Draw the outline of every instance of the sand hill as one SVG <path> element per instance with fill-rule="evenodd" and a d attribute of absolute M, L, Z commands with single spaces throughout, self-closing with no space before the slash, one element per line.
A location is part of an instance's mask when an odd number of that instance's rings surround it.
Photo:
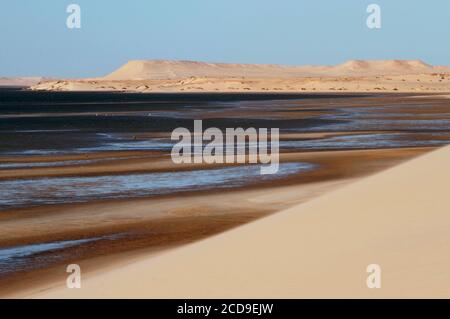
<path fill-rule="evenodd" d="M 385 75 L 437 73 L 441 72 L 450 73 L 450 68 L 442 67 L 435 67 L 418 60 L 397 60 L 375 61 L 352 60 L 336 66 L 291 66 L 255 64 L 238 64 L 210 63 L 187 61 L 145 60 L 130 61 L 104 78 L 106 80 L 144 80 L 171 79 L 191 77 L 209 77 L 218 78 L 222 77 L 285 78 L 341 76 L 350 76 Z"/>

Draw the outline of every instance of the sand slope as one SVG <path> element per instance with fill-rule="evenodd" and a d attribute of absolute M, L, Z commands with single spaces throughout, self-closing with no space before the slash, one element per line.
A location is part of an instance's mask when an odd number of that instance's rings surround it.
<path fill-rule="evenodd" d="M 289 297 L 450 297 L 450 169 L 450 146 L 438 150 L 325 195 L 309 202 L 203 241 L 171 251 L 158 257 L 149 258 L 121 268 L 105 272 L 83 280 L 82 289 L 70 290 L 62 286 L 50 289 L 30 297 L 166 297 L 189 298 L 220 297 Z M 366 285 L 366 267 L 370 264 L 379 264 L 382 269 L 382 289 L 368 289 Z"/>

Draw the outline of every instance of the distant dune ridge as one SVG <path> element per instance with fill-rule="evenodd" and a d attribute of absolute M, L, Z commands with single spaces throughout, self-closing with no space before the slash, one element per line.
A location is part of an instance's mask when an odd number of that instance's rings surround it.
<path fill-rule="evenodd" d="M 34 85 L 46 80 L 51 80 L 40 77 L 0 77 L 0 86 L 29 86 Z"/>
<path fill-rule="evenodd" d="M 264 77 L 289 78 L 319 76 L 338 76 L 383 75 L 416 74 L 442 72 L 450 72 L 450 68 L 446 67 L 435 67 L 418 60 L 386 60 L 374 61 L 352 60 L 336 66 L 289 66 L 265 64 L 239 64 L 211 63 L 188 61 L 144 60 L 134 60 L 129 62 L 110 74 L 103 78 L 107 80 L 144 80 L 171 79 L 191 77 L 255 77 L 259 78 Z"/>
<path fill-rule="evenodd" d="M 30 88 L 34 90 L 67 91 L 116 91 L 139 92 L 274 92 L 331 92 L 336 91 L 359 92 L 423 92 L 448 93 L 450 89 L 450 68 L 443 66 L 433 66 L 418 60 L 381 60 L 377 61 L 353 60 L 334 66 L 289 66 L 266 64 L 235 64 L 186 61 L 152 60 L 134 60 L 127 63 L 115 71 L 103 77 L 99 78 L 72 80 L 44 81 Z"/>

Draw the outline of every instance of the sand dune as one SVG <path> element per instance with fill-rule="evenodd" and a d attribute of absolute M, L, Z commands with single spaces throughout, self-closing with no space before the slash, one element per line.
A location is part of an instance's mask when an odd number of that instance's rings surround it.
<path fill-rule="evenodd" d="M 130 61 L 115 71 L 105 77 L 106 80 L 140 80 L 171 79 L 191 77 L 273 77 L 294 77 L 310 75 L 316 72 L 327 71 L 328 67 L 291 67 L 275 65 L 236 64 L 214 63 L 208 63 L 189 61 L 167 61 L 151 60 L 149 61 Z"/>
<path fill-rule="evenodd" d="M 448 165 L 450 158 L 450 147 L 446 147 L 420 157 L 337 190 L 308 202 L 263 219 L 191 245 L 180 248 L 156 257 L 150 257 L 118 269 L 111 270 L 83 279 L 81 289 L 68 289 L 62 286 L 50 288 L 28 297 L 42 298 L 113 297 L 161 297 L 194 298 L 239 297 L 261 298 L 346 297 L 450 297 L 450 254 L 450 234 L 448 230 L 450 223 L 450 171 Z M 365 268 L 370 264 L 381 265 L 381 289 L 369 289 L 366 284 L 367 273 Z"/>
<path fill-rule="evenodd" d="M 35 85 L 42 81 L 48 81 L 51 79 L 47 79 L 40 77 L 0 77 L 0 86 L 30 86 Z"/>
<path fill-rule="evenodd" d="M 372 61 L 354 60 L 335 66 L 294 66 L 239 64 L 209 63 L 186 61 L 179 61 L 151 60 L 149 61 L 130 61 L 120 68 L 103 78 L 75 80 L 45 81 L 31 88 L 35 90 L 70 91 L 117 91 L 140 92 L 295 92 L 333 92 L 337 91 L 358 92 L 422 92 L 441 93 L 450 91 L 450 68 L 429 65 L 421 61 L 394 60 L 380 61 Z"/>
<path fill-rule="evenodd" d="M 142 61 L 131 61 L 127 63 L 119 69 L 104 77 L 105 80 L 143 80 L 170 79 L 192 77 L 209 77 L 216 78 L 225 77 L 286 78 L 291 78 L 325 76 L 386 75 L 395 75 L 417 74 L 439 72 L 450 72 L 450 68 L 440 67 L 434 67 L 421 61 L 396 60 L 380 61 L 373 61 L 353 60 L 337 66 L 295 66 L 243 64 L 208 63 L 189 61 L 144 60 Z"/>

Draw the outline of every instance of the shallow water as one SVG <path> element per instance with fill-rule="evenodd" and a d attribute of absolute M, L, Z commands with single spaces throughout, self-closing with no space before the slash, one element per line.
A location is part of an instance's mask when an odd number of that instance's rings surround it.
<path fill-rule="evenodd" d="M 99 199 L 127 198 L 166 194 L 186 191 L 237 187 L 260 181 L 274 180 L 291 175 L 309 171 L 315 168 L 315 165 L 308 163 L 281 163 L 278 172 L 272 175 L 261 175 L 261 165 L 249 165 L 203 170 L 167 172 L 126 175 L 116 175 L 92 177 L 72 177 L 42 178 L 18 180 L 8 180 L 0 181 L 0 189 L 2 189 L 2 195 L 0 199 L 0 211 L 8 208 L 72 202 L 82 202 Z"/>
<path fill-rule="evenodd" d="M 442 112 L 430 113 L 430 105 L 424 106 L 416 105 L 400 104 L 396 105 L 373 107 L 366 107 L 340 108 L 331 114 L 322 115 L 318 118 L 325 120 L 334 120 L 338 122 L 326 125 L 326 129 L 332 131 L 376 130 L 402 130 L 415 131 L 419 130 L 432 131 L 450 131 L 450 118 L 448 118 L 449 112 L 444 110 Z M 320 131 L 324 128 L 318 127 L 307 128 L 307 131 Z M 417 110 L 415 113 L 410 113 L 411 109 Z M 429 118 L 420 118 L 424 116 Z"/>
<path fill-rule="evenodd" d="M 385 148 L 410 147 L 437 146 L 450 144 L 450 132 L 440 132 L 437 128 L 434 130 L 429 129 L 430 133 L 415 133 L 414 131 L 401 133 L 385 133 L 351 134 L 317 139 L 285 141 L 280 141 L 279 145 L 281 150 L 286 149 L 308 150 L 309 149 L 362 149 Z M 168 139 L 160 138 L 155 138 L 143 140 L 131 140 L 121 136 L 109 134 L 107 137 L 102 136 L 103 142 L 96 146 L 73 149 L 70 153 L 77 154 L 90 153 L 104 151 L 159 151 L 169 153 L 176 142 Z M 70 161 L 47 163 L 23 164 L 0 164 L 0 169 L 5 168 L 15 168 L 78 165 L 94 163 L 97 160 L 81 160 L 79 161 Z M 66 151 L 48 150 L 28 150 L 18 153 L 21 155 L 35 155 L 66 154 Z M 366 121 L 371 123 L 366 126 L 365 121 L 358 121 L 358 129 L 378 129 L 376 121 Z M 434 126 L 438 128 L 439 121 L 428 121 L 433 124 L 417 123 L 414 121 L 415 128 L 420 129 L 422 125 L 427 128 Z M 256 149 L 258 145 L 250 143 L 243 144 L 235 143 L 237 149 L 248 147 L 252 149 Z M 351 128 L 355 129 L 356 125 L 352 123 Z M 398 125 L 398 121 L 391 121 Z M 345 127 L 343 123 L 339 128 Z M 209 143 L 204 142 L 203 147 Z M 197 144 L 192 143 L 192 148 Z M 417 136 L 423 136 L 419 140 Z M 448 125 L 450 128 L 450 119 Z M 334 129 L 339 126 L 333 126 Z M 386 124 L 385 120 L 382 124 Z"/>
<path fill-rule="evenodd" d="M 430 146 L 437 146 L 449 144 L 449 141 L 441 138 L 449 135 L 448 133 L 420 134 L 396 133 L 376 133 L 372 134 L 360 134 L 337 136 L 321 139 L 302 140 L 292 141 L 280 141 L 280 147 L 283 148 L 311 150 L 322 150 L 327 149 L 331 150 L 336 149 L 369 149 L 392 148 Z M 423 139 L 418 139 L 421 135 Z"/>
<path fill-rule="evenodd" d="M 111 236 L 106 236 L 75 240 L 53 242 L 16 246 L 4 248 L 0 248 L 0 277 L 19 270 L 26 270 L 32 268 L 41 267 L 52 262 L 56 262 L 60 257 L 56 254 L 49 255 L 46 253 L 54 253 L 61 250 L 99 241 L 102 240 L 113 240 L 122 235 L 115 235 Z"/>
<path fill-rule="evenodd" d="M 102 161 L 101 159 L 93 159 L 91 160 L 70 160 L 62 161 L 40 162 L 25 162 L 19 163 L 21 162 L 13 163 L 0 163 L 0 169 L 19 169 L 23 168 L 44 167 L 53 167 L 64 166 L 83 165 L 90 164 Z"/>
<path fill-rule="evenodd" d="M 222 130 L 229 127 L 279 128 L 281 133 L 297 132 L 366 131 L 450 132 L 449 106 L 441 102 L 406 99 L 400 101 L 390 97 L 380 97 L 375 104 L 373 98 L 369 104 L 361 97 L 326 95 L 310 96 L 306 95 L 288 96 L 242 94 L 238 95 L 217 94 L 213 95 L 179 95 L 137 94 L 31 92 L 10 90 L 5 93 L 0 88 L 0 155 L 47 155 L 74 154 L 107 151 L 129 151 L 152 150 L 168 152 L 174 143 L 168 139 L 152 138 L 144 140 L 133 138 L 140 133 L 169 133 L 178 127 L 184 127 L 192 131 L 194 119 L 204 119 L 204 128 L 216 127 Z M 317 142 L 280 144 L 291 149 L 297 145 L 302 149 L 311 144 L 311 149 L 318 149 L 322 145 L 328 149 L 342 149 L 349 145 L 355 145 L 359 148 L 417 146 L 435 146 L 443 144 L 430 138 L 429 143 L 404 136 L 401 141 L 388 135 L 376 135 L 377 145 L 368 140 L 366 144 L 361 137 L 329 138 Z M 36 167 L 46 165 L 37 163 Z M 309 116 L 300 116 L 306 112 Z"/>

